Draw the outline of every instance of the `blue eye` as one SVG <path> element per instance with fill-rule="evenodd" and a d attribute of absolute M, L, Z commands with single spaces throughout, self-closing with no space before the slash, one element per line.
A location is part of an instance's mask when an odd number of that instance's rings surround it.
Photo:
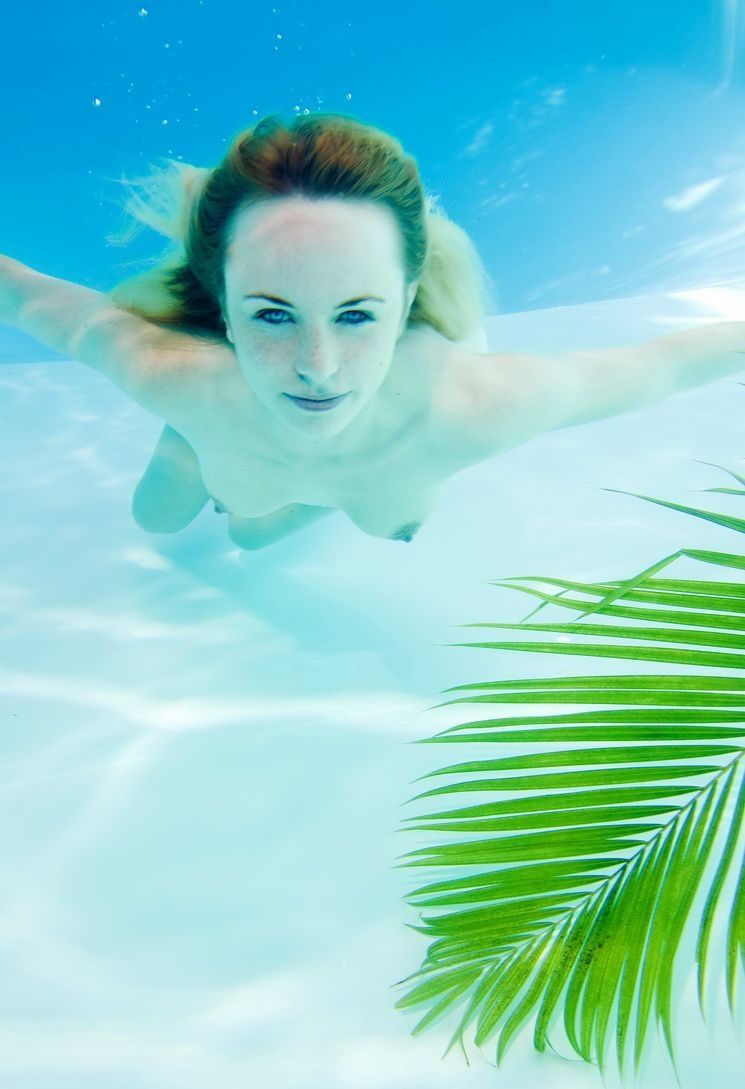
<path fill-rule="evenodd" d="M 286 324 L 281 316 L 292 317 L 288 311 L 276 309 L 265 309 L 258 312 L 255 316 L 255 320 L 260 321 L 265 321 L 267 324 L 274 325 Z M 340 315 L 340 319 L 353 316 L 361 320 L 346 321 L 342 324 L 360 325 L 375 320 L 371 314 L 358 310 L 349 310 Z M 280 315 L 280 320 L 269 319 L 269 315 Z"/>

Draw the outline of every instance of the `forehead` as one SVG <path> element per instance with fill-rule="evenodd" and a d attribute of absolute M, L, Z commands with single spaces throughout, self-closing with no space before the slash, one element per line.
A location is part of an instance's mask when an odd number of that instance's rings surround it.
<path fill-rule="evenodd" d="M 307 259 L 317 261 L 340 260 L 347 264 L 378 262 L 402 264 L 401 242 L 397 222 L 388 208 L 372 202 L 347 199 L 315 199 L 293 196 L 271 199 L 241 210 L 233 222 L 226 251 L 226 265 L 241 268 L 291 267 Z"/>

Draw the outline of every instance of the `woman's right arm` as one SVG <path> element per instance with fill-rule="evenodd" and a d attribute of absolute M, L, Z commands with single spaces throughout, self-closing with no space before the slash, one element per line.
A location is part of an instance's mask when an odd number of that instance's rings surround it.
<path fill-rule="evenodd" d="M 196 361 L 195 356 L 215 349 L 217 343 L 160 325 L 116 306 L 107 294 L 78 284 L 42 274 L 9 257 L 0 255 L 0 321 L 5 322 L 28 334 L 60 354 L 96 369 L 141 403 L 148 390 L 156 390 L 167 375 Z"/>

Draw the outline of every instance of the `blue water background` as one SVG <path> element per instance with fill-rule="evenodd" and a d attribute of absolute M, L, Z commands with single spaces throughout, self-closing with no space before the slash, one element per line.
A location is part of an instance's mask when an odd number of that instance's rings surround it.
<path fill-rule="evenodd" d="M 396 858 L 422 841 L 396 833 L 425 772 L 472 754 L 410 744 L 470 715 L 440 707 L 448 685 L 558 671 L 556 659 L 452 647 L 485 635 L 458 625 L 524 617 L 525 604 L 485 581 L 520 574 L 603 580 L 630 576 L 684 544 L 723 551 L 738 546 L 730 531 L 604 489 L 613 488 L 739 513 L 732 497 L 701 494 L 728 481 L 709 462 L 742 469 L 742 389 L 734 377 L 630 415 L 552 433 L 450 479 L 439 508 L 410 545 L 364 536 L 340 513 L 261 553 L 239 553 L 210 509 L 172 539 L 148 536 L 131 520 L 129 498 L 162 426 L 97 373 L 72 363 L 48 366 L 50 351 L 4 328 L 0 343 L 0 632 L 0 720 L 3 730 L 0 793 L 0 1089 L 483 1089 L 489 1086 L 601 1089 L 595 1070 L 552 1054 L 537 1061 L 526 1033 L 500 1073 L 493 1069 L 493 1046 L 441 1060 L 454 1020 L 412 1039 L 416 1013 L 396 1011 L 391 984 L 419 966 L 426 944 L 402 895 L 437 874 L 396 870 Z M 121 250 L 106 241 L 121 225 L 116 178 L 140 174 L 163 155 L 207 165 L 219 158 L 231 134 L 269 111 L 342 110 L 394 132 L 420 162 L 426 186 L 473 236 L 497 288 L 491 347 L 558 351 L 640 339 L 689 322 L 737 318 L 745 292 L 673 298 L 668 291 L 745 279 L 745 109 L 741 10 L 736 2 L 333 3 L 116 2 L 5 8 L 0 27 L 0 249 L 41 270 L 105 290 L 158 249 L 152 236 Z M 706 1031 L 687 976 L 676 994 L 684 1089 L 740 1089 L 742 1063 L 715 972 Z M 658 1055 L 647 1067 L 649 1089 L 676 1089 L 672 1072 Z M 689 559 L 673 569 L 680 577 L 703 572 Z"/>
<path fill-rule="evenodd" d="M 0 249 L 44 271 L 106 289 L 158 248 L 152 235 L 123 250 L 106 242 L 122 225 L 116 179 L 140 174 L 162 156 L 210 165 L 220 157 L 230 136 L 268 112 L 345 111 L 393 132 L 420 163 L 426 187 L 475 239 L 495 286 L 495 310 L 506 312 L 622 297 L 736 277 L 745 271 L 742 204 L 745 187 L 745 66 L 742 59 L 743 15 L 737 0 L 633 0 L 629 3 L 545 0 L 522 3 L 428 2 L 353 4 L 325 0 L 244 4 L 228 0 L 156 0 L 144 4 L 114 1 L 7 7 L 3 16 L 0 85 Z"/>

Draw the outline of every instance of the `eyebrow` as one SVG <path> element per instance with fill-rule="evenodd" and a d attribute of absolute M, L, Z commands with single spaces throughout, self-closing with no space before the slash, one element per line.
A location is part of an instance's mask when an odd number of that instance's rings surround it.
<path fill-rule="evenodd" d="M 262 299 L 289 307 L 291 309 L 295 309 L 294 305 L 283 299 L 267 295 L 259 294 L 249 294 L 244 296 L 244 299 Z M 352 305 L 367 301 L 374 301 L 382 303 L 387 302 L 383 298 L 371 296 L 361 297 L 351 299 L 338 305 L 335 309 L 340 309 Z"/>

